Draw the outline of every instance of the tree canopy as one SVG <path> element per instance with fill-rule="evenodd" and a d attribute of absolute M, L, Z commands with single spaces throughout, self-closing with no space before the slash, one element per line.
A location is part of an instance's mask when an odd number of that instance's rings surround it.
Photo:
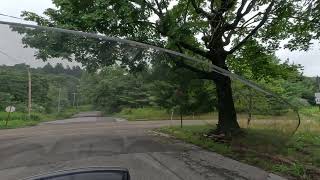
<path fill-rule="evenodd" d="M 26 19 L 34 21 L 43 26 L 56 27 L 114 36 L 151 44 L 175 50 L 209 62 L 223 69 L 237 71 L 236 66 L 244 68 L 242 64 L 250 65 L 253 79 L 260 79 L 265 76 L 271 76 L 267 69 L 272 69 L 272 74 L 276 71 L 274 59 L 266 57 L 271 56 L 280 47 L 280 42 L 288 40 L 284 47 L 294 50 L 299 49 L 306 50 L 310 47 L 312 39 L 319 39 L 320 35 L 319 27 L 320 7 L 320 2 L 315 0 L 292 0 L 288 1 L 282 0 L 191 0 L 132 0 L 126 1 L 104 0 L 52 0 L 56 7 L 47 9 L 44 13 L 47 17 L 43 17 L 31 12 L 25 12 L 21 15 Z M 81 36 L 50 32 L 45 33 L 18 29 L 19 33 L 28 32 L 23 41 L 27 46 L 39 49 L 37 57 L 45 60 L 52 57 L 62 57 L 69 60 L 73 58 L 89 69 L 97 69 L 112 65 L 119 62 L 131 70 L 148 66 L 148 60 L 142 56 L 151 52 L 138 50 L 133 47 L 129 48 L 124 45 L 116 45 L 112 42 L 101 41 L 100 39 L 89 39 Z M 196 74 L 199 78 L 213 80 L 216 86 L 219 114 L 218 132 L 228 133 L 239 128 L 235 111 L 230 79 L 218 73 L 192 66 L 183 61 L 175 62 L 174 66 L 185 68 Z M 265 54 L 257 60 L 250 60 L 256 56 L 249 50 L 253 48 L 257 54 L 262 48 Z M 282 68 L 298 68 L 284 63 Z"/>

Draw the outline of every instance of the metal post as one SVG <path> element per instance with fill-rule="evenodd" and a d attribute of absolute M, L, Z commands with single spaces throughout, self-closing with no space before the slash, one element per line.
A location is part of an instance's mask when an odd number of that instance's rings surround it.
<path fill-rule="evenodd" d="M 76 107 L 78 110 L 79 106 L 80 96 L 82 94 L 79 94 L 76 102 Z"/>
<path fill-rule="evenodd" d="M 182 129 L 183 124 L 182 115 L 181 107 L 180 109 L 180 126 Z"/>
<path fill-rule="evenodd" d="M 319 76 L 316 77 L 316 81 L 318 88 L 318 92 L 320 92 L 320 80 Z"/>
<path fill-rule="evenodd" d="M 10 121 L 11 109 L 12 111 L 12 106 L 11 105 L 9 110 L 7 119 L 5 125 L 6 127 L 8 124 L 9 119 Z"/>
<path fill-rule="evenodd" d="M 60 111 L 60 104 L 61 92 L 61 88 L 59 88 L 58 102 L 58 114 Z"/>
<path fill-rule="evenodd" d="M 28 115 L 30 119 L 32 104 L 32 98 L 31 85 L 32 87 L 31 77 L 30 68 L 28 68 Z"/>
<path fill-rule="evenodd" d="M 316 77 L 316 81 L 318 88 L 318 92 L 320 92 L 320 80 L 319 76 Z M 319 110 L 320 112 L 320 104 L 318 104 Z"/>
<path fill-rule="evenodd" d="M 171 122 L 170 120 L 171 127 L 173 124 L 173 119 L 174 109 L 172 109 L 171 118 Z"/>

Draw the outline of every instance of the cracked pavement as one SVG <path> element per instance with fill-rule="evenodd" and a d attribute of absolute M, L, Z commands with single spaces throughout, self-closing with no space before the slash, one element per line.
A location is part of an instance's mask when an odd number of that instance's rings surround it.
<path fill-rule="evenodd" d="M 209 152 L 198 147 L 173 139 L 152 133 L 152 129 L 179 123 L 179 121 L 147 121 L 131 122 L 109 117 L 99 117 L 99 112 L 89 112 L 80 114 L 71 119 L 48 122 L 37 126 L 25 128 L 5 130 L 0 130 L 0 179 L 9 180 L 23 179 L 35 175 L 65 169 L 98 166 L 120 167 L 129 168 L 132 180 L 206 180 L 213 179 L 217 180 L 232 179 L 253 179 L 257 180 L 272 179 L 284 179 L 280 177 L 257 168 L 222 156 L 213 152 Z M 203 124 L 208 122 L 200 121 L 185 121 L 184 124 Z"/>

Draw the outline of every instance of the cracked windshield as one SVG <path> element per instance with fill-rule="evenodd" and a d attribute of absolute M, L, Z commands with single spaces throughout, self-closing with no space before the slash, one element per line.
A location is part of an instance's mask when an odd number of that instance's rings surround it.
<path fill-rule="evenodd" d="M 12 0 L 0 3 L 0 180 L 28 179 L 33 180 L 182 180 L 237 179 L 268 180 L 291 179 L 320 179 L 320 77 L 320 43 L 320 0 L 291 1 L 273 0 L 127 0 L 120 1 L 108 0 Z"/>

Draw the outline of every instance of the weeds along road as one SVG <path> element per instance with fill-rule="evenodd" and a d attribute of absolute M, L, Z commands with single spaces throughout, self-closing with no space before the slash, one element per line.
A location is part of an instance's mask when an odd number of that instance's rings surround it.
<path fill-rule="evenodd" d="M 19 179 L 42 173 L 50 172 L 58 170 L 82 167 L 96 166 L 123 167 L 128 168 L 133 180 L 195 180 L 218 179 L 282 179 L 277 176 L 264 171 L 258 168 L 235 161 L 212 152 L 207 151 L 189 144 L 163 136 L 156 135 L 151 129 L 170 125 L 170 121 L 150 121 L 130 122 L 119 119 L 108 117 L 100 117 L 98 112 L 89 112 L 80 114 L 71 119 L 48 122 L 34 127 L 6 130 L 0 130 L 0 179 L 12 180 Z M 206 123 L 203 121 L 184 121 L 184 124 L 201 124 Z M 179 121 L 173 121 L 173 124 L 179 124 Z"/>

